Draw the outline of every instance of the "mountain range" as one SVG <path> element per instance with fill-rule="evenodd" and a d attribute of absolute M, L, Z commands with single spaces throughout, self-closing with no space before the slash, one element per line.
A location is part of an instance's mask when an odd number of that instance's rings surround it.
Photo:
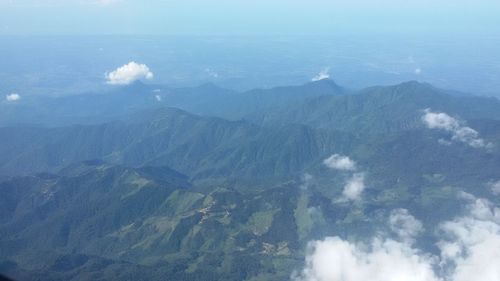
<path fill-rule="evenodd" d="M 91 93 L 57 98 L 31 97 L 14 104 L 0 103 L 0 259 L 0 273 L 22 280 L 287 280 L 303 263 L 309 241 L 331 235 L 352 239 L 364 239 L 385 229 L 384 222 L 392 208 L 406 208 L 429 229 L 463 209 L 456 195 L 465 192 L 500 203 L 500 198 L 491 192 L 491 185 L 500 180 L 500 103 L 498 99 L 459 94 L 414 81 L 392 86 L 378 86 L 360 90 L 346 89 L 327 79 L 303 85 L 238 92 L 223 89 L 211 84 L 181 89 L 137 83 L 102 93 Z M 431 253 L 439 234 L 429 231 L 416 242 Z M 345 188 L 349 183 L 362 186 L 362 200 L 346 197 Z M 356 163 L 339 167 L 329 163 L 342 154 Z"/>

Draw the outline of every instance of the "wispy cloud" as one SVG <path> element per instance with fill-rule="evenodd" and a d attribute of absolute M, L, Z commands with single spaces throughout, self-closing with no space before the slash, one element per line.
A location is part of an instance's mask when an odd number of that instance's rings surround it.
<path fill-rule="evenodd" d="M 398 209 L 391 211 L 389 218 L 389 225 L 391 230 L 398 235 L 399 238 L 404 241 L 411 242 L 415 239 L 414 238 L 424 231 L 422 223 L 409 213 L 408 209 Z"/>
<path fill-rule="evenodd" d="M 500 195 L 500 181 L 498 181 L 490 183 L 492 193 L 496 195 Z"/>
<path fill-rule="evenodd" d="M 126 85 L 130 84 L 135 81 L 142 79 L 146 79 L 148 80 L 153 79 L 154 75 L 153 74 L 147 65 L 143 64 L 139 64 L 135 62 L 131 62 L 125 65 L 124 65 L 109 73 L 105 74 L 108 84 L 115 85 Z"/>
<path fill-rule="evenodd" d="M 324 69 L 320 71 L 317 75 L 312 78 L 311 81 L 315 82 L 318 81 L 331 78 L 330 77 L 330 73 L 329 75 L 330 68 L 324 68 Z"/>
<path fill-rule="evenodd" d="M 205 71 L 206 74 L 213 78 L 219 78 L 219 73 L 213 70 L 214 69 L 206 68 Z"/>
<path fill-rule="evenodd" d="M 458 119 L 454 118 L 449 115 L 445 113 L 439 112 L 433 112 L 429 109 L 425 109 L 422 118 L 423 123 L 430 129 L 436 129 L 446 131 L 452 134 L 452 140 L 460 142 L 467 144 L 472 147 L 477 148 L 488 148 L 492 146 L 492 144 L 487 142 L 483 139 L 479 137 L 479 133 L 475 130 L 462 124 Z"/>
<path fill-rule="evenodd" d="M 301 182 L 300 187 L 302 190 L 307 190 L 313 184 L 314 178 L 311 174 L 307 173 L 304 173 L 301 178 Z"/>

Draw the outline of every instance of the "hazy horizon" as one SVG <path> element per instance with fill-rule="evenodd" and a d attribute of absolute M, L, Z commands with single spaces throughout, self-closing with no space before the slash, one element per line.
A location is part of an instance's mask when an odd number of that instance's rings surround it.
<path fill-rule="evenodd" d="M 241 91 L 258 88 L 303 84 L 325 70 L 329 77 L 340 85 L 350 88 L 360 88 L 377 85 L 389 85 L 411 80 L 416 80 L 430 83 L 437 87 L 465 92 L 476 95 L 500 96 L 500 83 L 497 78 L 500 74 L 500 57 L 497 50 L 500 40 L 495 38 L 478 38 L 458 41 L 453 38 L 403 35 L 379 36 L 373 34 L 368 36 L 348 35 L 320 36 L 207 36 L 125 35 L 106 36 L 102 35 L 46 35 L 30 36 L 24 35 L 0 36 L 0 78 L 4 79 L 0 86 L 1 92 L 15 92 L 22 95 L 51 94 L 61 95 L 104 90 L 106 73 L 132 61 L 148 65 L 155 77 L 146 83 L 169 85 L 175 87 L 191 87 L 210 82 L 220 86 Z"/>
<path fill-rule="evenodd" d="M 51 35 L 72 34 L 90 35 L 103 34 L 138 34 L 211 36 L 222 35 L 331 35 L 336 33 L 365 35 L 370 33 L 395 34 L 417 34 L 422 33 L 440 35 L 463 35 L 500 36 L 500 2 L 491 0 L 431 1 L 420 1 L 412 0 L 403 2 L 394 0 L 373 1 L 363 0 L 348 1 L 308 0 L 276 0 L 271 2 L 262 0 L 248 2 L 223 0 L 208 1 L 194 0 L 183 1 L 173 0 L 150 0 L 146 1 L 126 0 L 1 0 L 0 4 L 0 34 Z"/>
<path fill-rule="evenodd" d="M 0 76 L 5 78 L 0 90 L 30 94 L 57 92 L 61 94 L 78 92 L 83 86 L 87 90 L 99 90 L 104 82 L 104 73 L 134 60 L 150 66 L 156 75 L 151 82 L 176 86 L 193 86 L 209 82 L 233 89 L 242 90 L 304 83 L 327 68 L 331 78 L 343 86 L 357 88 L 376 85 L 387 85 L 410 80 L 425 81 L 436 86 L 479 95 L 500 96 L 500 85 L 497 78 L 500 74 L 500 56 L 497 50 L 500 43 L 500 2 L 489 0 L 434 1 L 358 0 L 353 1 L 301 0 L 254 1 L 148 0 L 0 0 L 0 59 L 4 62 L 0 67 Z M 68 59 L 72 52 L 80 52 L 82 57 Z M 51 80 L 66 81 L 55 88 Z M 188 58 L 197 58 L 198 64 L 192 64 Z M 24 61 L 32 55 L 31 63 Z M 41 67 L 48 72 L 35 71 Z"/>

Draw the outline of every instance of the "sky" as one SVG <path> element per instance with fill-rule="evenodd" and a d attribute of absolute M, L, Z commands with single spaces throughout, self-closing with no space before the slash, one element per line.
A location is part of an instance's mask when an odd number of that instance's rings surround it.
<path fill-rule="evenodd" d="M 498 36 L 500 32 L 500 1 L 494 0 L 353 0 L 346 1 L 332 0 L 204 0 L 0 0 L 0 34 L 31 35 L 80 35 L 139 34 L 164 35 L 199 35 L 203 36 L 222 35 L 234 36 L 257 35 L 330 35 L 340 33 L 388 33 L 403 34 L 407 33 L 458 34 L 478 34 L 486 36 Z"/>

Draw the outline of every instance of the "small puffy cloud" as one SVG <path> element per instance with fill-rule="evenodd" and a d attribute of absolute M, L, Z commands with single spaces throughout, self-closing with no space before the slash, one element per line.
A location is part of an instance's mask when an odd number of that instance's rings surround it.
<path fill-rule="evenodd" d="M 427 126 L 428 128 L 435 129 L 440 129 L 444 130 L 451 131 L 458 129 L 460 126 L 458 120 L 452 117 L 445 113 L 437 113 L 433 112 L 429 109 L 426 109 L 424 115 L 422 119 Z"/>
<path fill-rule="evenodd" d="M 357 173 L 353 175 L 352 176 L 352 177 L 348 179 L 345 185 L 342 193 L 344 201 L 359 201 L 361 198 L 362 194 L 366 187 L 365 184 L 365 177 L 364 173 Z"/>
<path fill-rule="evenodd" d="M 16 93 L 11 93 L 13 94 L 6 95 L 6 101 L 10 102 L 14 102 L 20 100 L 21 98 L 21 96 L 20 95 Z"/>
<path fill-rule="evenodd" d="M 340 155 L 338 154 L 334 154 L 328 158 L 323 161 L 324 165 L 332 169 L 340 170 L 345 171 L 354 171 L 356 168 L 356 163 L 347 156 Z"/>
<path fill-rule="evenodd" d="M 416 75 L 420 75 L 422 73 L 422 69 L 420 68 L 416 68 L 414 71 L 414 72 Z"/>
<path fill-rule="evenodd" d="M 423 123 L 430 129 L 437 129 L 449 132 L 452 134 L 452 140 L 468 144 L 470 146 L 476 148 L 489 148 L 493 145 L 487 142 L 483 139 L 479 137 L 479 133 L 473 129 L 469 127 L 462 125 L 460 121 L 452 117 L 445 113 L 433 112 L 429 109 L 425 109 L 422 118 Z M 444 144 L 444 140 L 439 142 Z"/>
<path fill-rule="evenodd" d="M 107 83 L 113 85 L 127 85 L 141 79 L 146 79 L 148 80 L 153 79 L 154 76 L 147 65 L 143 64 L 139 64 L 135 62 L 131 62 L 122 66 L 111 72 L 106 74 Z"/>
<path fill-rule="evenodd" d="M 404 209 L 396 209 L 391 212 L 389 219 L 389 223 L 391 230 L 395 233 L 402 239 L 405 241 L 411 241 L 419 234 L 424 231 L 422 223 L 410 214 L 408 210 Z"/>
<path fill-rule="evenodd" d="M 163 101 L 162 100 L 162 99 L 161 95 L 157 94 L 156 96 L 155 94 L 155 99 L 159 102 Z"/>
<path fill-rule="evenodd" d="M 330 78 L 330 74 L 329 73 L 330 69 L 328 68 L 326 68 L 324 69 L 314 77 L 310 80 L 314 82 Z"/>

